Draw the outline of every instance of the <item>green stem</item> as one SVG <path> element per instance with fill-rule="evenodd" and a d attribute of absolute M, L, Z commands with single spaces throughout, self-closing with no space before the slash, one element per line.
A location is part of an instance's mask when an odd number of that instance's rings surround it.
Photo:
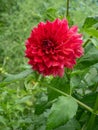
<path fill-rule="evenodd" d="M 84 48 L 91 40 L 92 36 L 90 36 L 88 40 L 87 38 L 87 40 L 83 45 Z"/>
<path fill-rule="evenodd" d="M 70 16 L 69 15 L 69 0 L 67 0 L 66 12 L 66 17 Z"/>
<path fill-rule="evenodd" d="M 93 109 L 88 106 L 80 101 L 71 96 L 75 101 L 80 105 L 92 113 L 93 113 Z M 68 93 L 63 92 L 60 90 L 56 88 L 49 86 L 48 85 L 49 88 L 63 95 L 68 97 L 69 96 L 71 95 L 66 94 Z"/>
<path fill-rule="evenodd" d="M 56 88 L 49 86 L 48 85 L 49 88 L 63 95 L 69 97 L 67 96 L 71 96 L 69 95 L 66 93 L 65 93 L 62 91 Z"/>
<path fill-rule="evenodd" d="M 78 100 L 73 97 L 76 102 L 83 107 L 92 113 L 93 113 L 93 109 L 85 104 Z"/>
<path fill-rule="evenodd" d="M 97 115 L 93 114 L 96 113 L 96 111 L 98 108 L 98 95 L 97 95 L 94 107 L 93 111 L 95 112 L 93 113 L 92 112 L 91 116 L 88 123 L 87 128 L 86 130 L 93 130 L 95 118 L 96 116 Z"/>

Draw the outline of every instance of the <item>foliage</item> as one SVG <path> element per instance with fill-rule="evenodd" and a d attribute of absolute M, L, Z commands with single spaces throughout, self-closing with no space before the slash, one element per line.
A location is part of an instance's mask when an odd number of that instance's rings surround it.
<path fill-rule="evenodd" d="M 97 14 L 98 10 L 98 0 L 86 0 L 78 1 L 80 0 L 70 1 L 69 15 L 68 19 L 71 27 L 72 24 L 77 24 L 80 28 L 79 32 L 83 34 L 84 42 L 84 56 L 77 60 L 77 64 L 72 71 L 66 69 L 65 74 L 63 78 L 50 76 L 44 77 L 33 71 L 27 64 L 27 60 L 24 55 L 24 44 L 31 30 L 31 28 L 38 24 L 41 21 L 45 21 L 48 19 L 52 21 L 57 17 L 61 18 L 66 17 L 66 0 L 53 0 L 55 1 L 47 0 L 36 0 L 36 2 L 33 0 L 0 0 L 0 6 L 1 4 L 0 13 L 0 51 L 0 129 L 3 130 L 66 130 L 98 130 L 98 67 L 98 18 Z"/>

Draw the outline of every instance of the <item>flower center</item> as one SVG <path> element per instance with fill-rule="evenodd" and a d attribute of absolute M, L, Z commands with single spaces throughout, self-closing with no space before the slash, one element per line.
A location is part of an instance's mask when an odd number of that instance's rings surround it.
<path fill-rule="evenodd" d="M 45 54 L 54 53 L 54 43 L 50 40 L 43 40 L 42 44 L 43 52 L 47 53 Z"/>

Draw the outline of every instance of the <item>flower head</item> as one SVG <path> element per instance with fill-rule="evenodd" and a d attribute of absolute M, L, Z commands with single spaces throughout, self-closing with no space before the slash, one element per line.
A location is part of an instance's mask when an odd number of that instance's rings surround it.
<path fill-rule="evenodd" d="M 64 74 L 64 67 L 72 69 L 73 67 L 76 63 L 76 58 L 78 58 L 82 56 L 83 54 L 83 50 L 82 45 L 83 41 L 82 39 L 82 35 L 77 32 L 78 31 L 78 27 L 76 26 L 69 28 L 68 23 L 66 19 L 60 20 L 61 19 L 56 19 L 56 20 L 52 22 L 48 21 L 46 23 L 40 22 L 38 25 L 38 27 L 35 27 L 32 31 L 30 37 L 27 39 L 26 44 L 26 52 L 25 50 L 26 57 L 30 58 L 28 63 L 32 66 L 32 68 L 35 70 L 44 75 L 51 75 L 56 76 L 58 75 L 62 77 Z"/>

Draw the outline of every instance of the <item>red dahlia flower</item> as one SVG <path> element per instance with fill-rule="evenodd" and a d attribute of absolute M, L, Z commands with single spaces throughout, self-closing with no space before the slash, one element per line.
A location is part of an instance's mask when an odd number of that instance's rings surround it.
<path fill-rule="evenodd" d="M 77 32 L 78 31 L 78 27 L 76 26 L 69 28 L 68 23 L 66 19 L 60 20 L 61 19 L 56 19 L 56 20 L 52 22 L 48 21 L 46 23 L 40 22 L 38 25 L 38 27 L 35 27 L 32 31 L 30 37 L 27 39 L 26 44 L 26 52 L 25 50 L 26 55 L 29 59 L 29 63 L 32 67 L 35 70 L 44 75 L 49 75 L 58 76 L 56 75 L 63 76 L 64 74 L 64 67 L 73 69 L 72 68 L 76 63 L 76 58 L 78 58 L 82 56 L 83 53 L 82 42 L 83 44 L 82 35 Z"/>

